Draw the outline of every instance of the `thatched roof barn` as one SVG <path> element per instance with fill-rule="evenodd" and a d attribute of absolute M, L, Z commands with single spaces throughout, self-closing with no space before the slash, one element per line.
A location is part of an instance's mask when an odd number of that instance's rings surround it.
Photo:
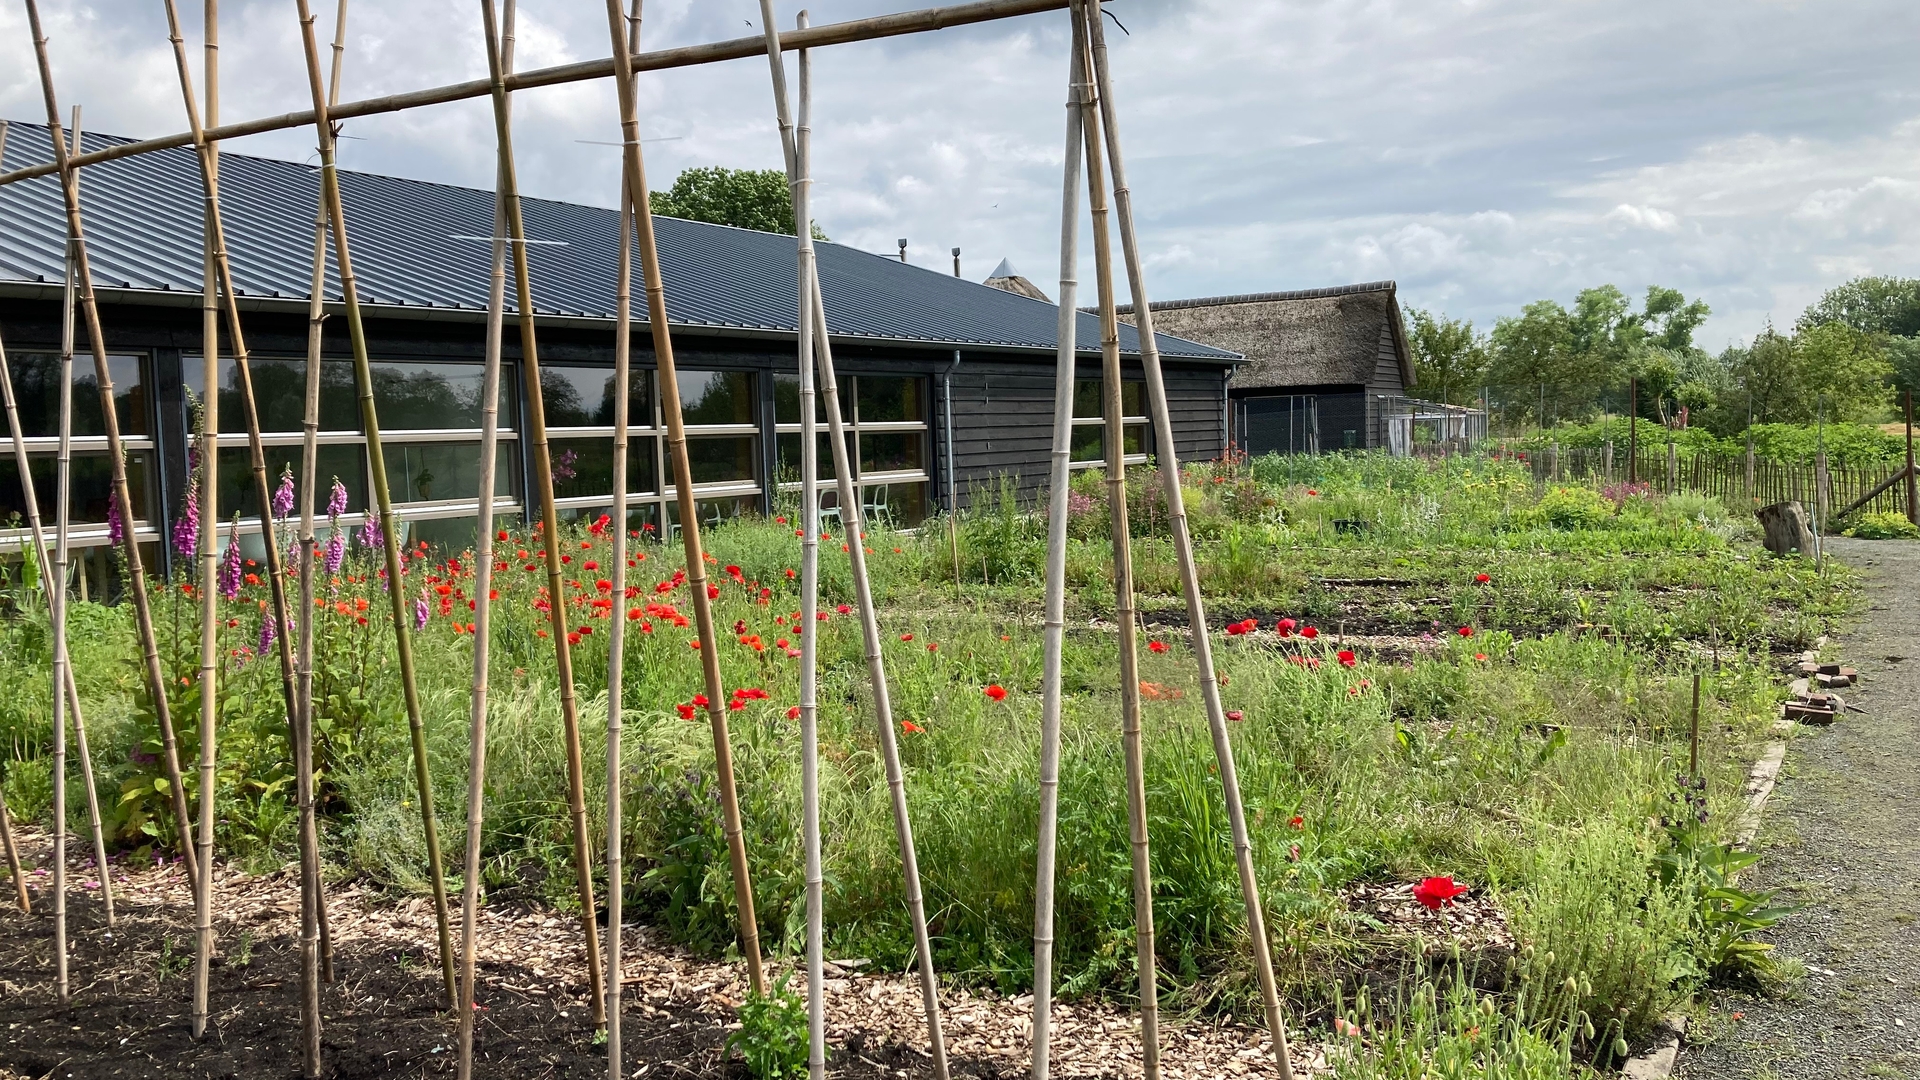
<path fill-rule="evenodd" d="M 1394 282 L 1386 281 L 1336 287 L 1154 302 L 1155 329 L 1241 353 L 1247 358 L 1230 380 L 1232 435 L 1235 446 L 1249 453 L 1323 451 L 1381 446 L 1387 441 L 1385 414 L 1414 381 L 1413 368 Z M 1132 307 L 1120 309 L 1130 323 Z"/>
<path fill-rule="evenodd" d="M 1032 282 L 1014 270 L 1009 260 L 1003 258 L 995 269 L 983 283 L 987 286 L 1051 304 L 1050 298 Z"/>

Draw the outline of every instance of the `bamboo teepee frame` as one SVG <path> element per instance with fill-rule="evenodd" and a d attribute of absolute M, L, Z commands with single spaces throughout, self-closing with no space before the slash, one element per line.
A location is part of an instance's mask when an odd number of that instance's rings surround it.
<path fill-rule="evenodd" d="M 107 863 L 97 791 L 81 705 L 67 650 L 64 619 L 64 596 L 56 600 L 55 591 L 64 593 L 65 579 L 47 549 L 39 507 L 4 343 L 0 340 L 0 390 L 3 394 L 16 468 L 19 475 L 35 559 L 47 598 L 50 624 L 57 637 L 54 694 L 64 693 L 72 718 L 89 815 L 90 830 L 107 926 L 116 925 L 110 870 Z M 29 908 L 24 880 L 20 873 L 9 822 L 0 816 L 0 838 L 5 841 L 23 912 Z M 4 153 L 8 125 L 0 120 L 0 153 Z M 74 108 L 75 140 L 79 125 L 79 107 Z"/>
<path fill-rule="evenodd" d="M 85 320 L 93 359 L 111 470 L 112 501 L 121 522 L 123 552 L 148 690 L 162 742 L 162 761 L 169 784 L 179 850 L 186 871 L 198 892 L 197 863 L 191 841 L 191 824 L 167 695 L 168 688 L 159 653 L 133 511 L 109 361 L 94 291 L 81 211 L 77 171 L 71 165 L 66 137 L 62 128 L 49 55 L 36 0 L 25 0 L 54 153 L 54 170 L 59 176 L 65 209 L 78 308 Z M 63 742 L 61 711 L 56 708 L 56 740 Z M 56 643 L 64 636 L 64 600 L 60 626 L 56 632 Z M 66 695 L 56 695 L 56 703 L 64 702 Z"/>
<path fill-rule="evenodd" d="M 813 354 L 828 420 L 829 442 L 834 463 L 836 488 L 860 619 L 876 726 L 891 802 L 909 910 L 914 929 L 918 970 L 935 1074 L 938 1080 L 948 1080 L 948 1066 L 940 1014 L 938 990 L 912 827 L 907 801 L 876 610 L 865 559 L 865 525 L 851 461 L 809 222 L 796 214 L 795 228 L 806 291 L 803 318 L 812 324 Z M 776 113 L 790 185 L 809 176 L 808 147 L 793 131 L 779 37 L 770 0 L 761 0 L 761 11 L 773 81 Z M 802 446 L 803 460 L 817 453 L 815 445 Z"/>
<path fill-rule="evenodd" d="M 545 419 L 526 233 L 517 186 L 508 97 L 493 0 L 481 0 L 486 45 L 493 84 L 493 108 L 498 153 L 499 201 L 505 213 L 508 253 L 514 277 L 528 433 L 534 467 L 533 485 L 539 499 L 541 532 L 547 575 L 551 637 L 555 652 L 568 774 L 568 795 L 581 922 L 587 948 L 589 997 L 596 1025 L 605 1025 L 602 970 L 588 840 L 578 705 L 568 633 L 568 609 L 559 544 L 559 528 L 553 485 L 552 457 Z M 491 500 L 491 490 L 481 496 Z"/>
<path fill-rule="evenodd" d="M 1133 305 L 1159 463 L 1192 634 L 1194 656 L 1226 804 L 1247 919 L 1247 927 L 1273 1049 L 1282 1080 L 1292 1080 L 1293 1072 L 1284 1019 L 1281 1011 L 1231 741 L 1211 653 L 1211 640 L 1180 480 L 1179 461 L 1132 210 L 1131 195 L 1126 178 L 1102 21 L 1101 0 L 1088 0 L 1086 24 L 1091 48 L 1096 95 L 1113 188 L 1115 214 Z"/>
<path fill-rule="evenodd" d="M 723 830 L 728 844 L 742 952 L 747 962 L 750 988 L 763 995 L 767 990 L 738 800 L 717 645 L 703 551 L 663 283 L 640 144 L 632 59 L 619 24 L 619 0 L 606 0 L 616 91 L 621 119 L 624 181 L 631 197 L 663 416 L 679 514 L 689 588 L 694 609 L 722 809 Z"/>
<path fill-rule="evenodd" d="M 462 884 L 459 1019 L 457 1061 L 457 1080 L 471 1080 L 477 1005 L 476 965 L 480 867 L 483 834 L 490 683 L 490 660 L 494 524 L 493 496 L 498 436 L 498 407 L 503 342 L 506 257 L 504 175 L 497 161 L 495 215 L 492 236 L 488 303 L 485 332 L 481 443 L 479 453 L 479 505 L 476 526 L 473 650 L 474 656 L 469 715 L 469 766 Z M 515 42 L 516 0 L 504 0 L 498 45 L 502 71 L 512 71 Z"/>
<path fill-rule="evenodd" d="M 181 92 L 200 167 L 205 201 L 206 233 L 222 303 L 247 434 L 251 473 L 259 510 L 263 557 L 267 575 L 290 745 L 298 758 L 302 754 L 301 713 L 296 686 L 293 627 L 288 604 L 285 556 L 276 533 L 272 486 L 268 476 L 257 403 L 251 376 L 251 360 L 236 300 L 238 294 L 228 255 L 213 146 L 206 141 L 175 0 L 163 0 Z M 320 1075 L 317 955 L 304 947 L 301 954 L 303 1050 L 307 1077 Z M 203 795 L 202 851 L 195 894 L 198 914 L 210 909 L 212 880 L 211 845 L 211 795 Z M 313 833 L 303 823 L 299 830 L 303 924 L 310 916 L 317 878 L 318 858 Z M 204 710 L 202 740 L 204 790 L 212 790 L 214 745 L 211 710 Z M 204 983 L 196 978 L 193 1026 L 203 1032 L 205 1023 Z M 218 384 L 207 386 L 213 410 L 218 407 Z M 399 574 L 390 574 L 390 593 L 400 595 Z M 210 947 L 210 926 L 197 937 Z M 211 579 L 202 582 L 203 591 L 213 592 Z M 216 355 L 216 348 L 203 348 L 208 356 Z"/>
<path fill-rule="evenodd" d="M 356 385 L 385 557 L 388 593 L 398 661 L 411 738 L 416 787 L 420 803 L 436 917 L 445 1001 L 450 1005 L 458 1001 L 448 908 L 426 750 L 422 711 L 415 674 L 397 534 L 372 383 L 370 361 L 348 241 L 337 171 L 334 135 L 330 126 L 309 0 L 296 0 L 320 156 L 321 190 L 330 226 L 351 341 Z"/>

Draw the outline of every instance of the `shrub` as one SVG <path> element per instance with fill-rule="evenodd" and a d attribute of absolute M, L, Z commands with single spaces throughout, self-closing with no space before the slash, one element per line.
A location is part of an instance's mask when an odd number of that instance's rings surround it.
<path fill-rule="evenodd" d="M 1534 511 L 1542 521 L 1554 528 L 1565 531 L 1576 531 L 1605 528 L 1614 514 L 1606 501 L 1596 490 L 1585 487 L 1554 487 L 1543 495 Z"/>
<path fill-rule="evenodd" d="M 1842 534 L 1849 537 L 1873 540 L 1900 539 L 1920 539 L 1920 530 L 1901 513 L 1892 510 L 1861 515 L 1850 521 Z"/>

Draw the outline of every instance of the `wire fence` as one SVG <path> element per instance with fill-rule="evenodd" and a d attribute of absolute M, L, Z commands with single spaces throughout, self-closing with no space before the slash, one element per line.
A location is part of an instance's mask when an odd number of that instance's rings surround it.
<path fill-rule="evenodd" d="M 1506 451 L 1529 466 L 1536 482 L 1587 481 L 1609 484 L 1638 484 L 1660 493 L 1694 492 L 1761 506 L 1790 500 L 1813 507 L 1822 520 L 1875 512 L 1895 512 L 1910 515 L 1904 462 L 1847 464 L 1823 461 L 1781 462 L 1750 455 L 1728 455 L 1680 450 L 1675 444 L 1643 445 L 1631 457 L 1625 447 L 1567 447 L 1554 444 L 1525 451 Z"/>

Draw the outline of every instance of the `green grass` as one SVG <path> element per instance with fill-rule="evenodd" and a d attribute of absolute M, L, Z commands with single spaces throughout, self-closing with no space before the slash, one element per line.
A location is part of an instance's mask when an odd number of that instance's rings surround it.
<path fill-rule="evenodd" d="M 1429 464 L 1361 455 L 1192 467 L 1185 478 L 1227 707 L 1242 715 L 1231 732 L 1282 986 L 1294 1015 L 1324 1025 L 1384 977 L 1401 987 L 1369 1004 L 1404 1044 L 1464 1039 L 1514 1066 L 1470 1075 L 1556 1076 L 1642 1030 L 1695 988 L 1700 933 L 1681 890 L 1662 887 L 1653 870 L 1664 834 L 1655 821 L 1685 759 L 1692 673 L 1703 672 L 1702 757 L 1714 825 L 1732 820 L 1743 775 L 1774 714 L 1773 653 L 1800 648 L 1850 608 L 1851 578 L 1762 553 L 1746 525 L 1711 500 L 1538 491 L 1518 469 L 1482 458 Z M 897 718 L 918 726 L 900 737 L 939 969 L 948 976 L 1016 992 L 1030 983 L 1045 526 L 1003 491 L 958 522 L 960 581 L 944 528 L 868 536 Z M 591 628 L 575 649 L 591 827 L 603 827 L 606 625 L 632 607 L 624 699 L 630 909 L 708 952 L 730 949 L 735 927 L 706 726 L 675 711 L 702 689 L 693 632 L 648 603 L 687 610 L 677 549 L 639 541 L 629 580 L 639 595 L 594 609 L 608 541 L 576 530 L 565 541 L 580 586 L 570 625 Z M 1164 506 L 1146 475 L 1133 485 L 1136 570 L 1156 652 L 1144 652 L 1146 765 L 1163 1001 L 1173 1012 L 1258 1012 L 1221 792 L 1187 642 Z M 1071 523 L 1055 969 L 1062 994 L 1128 998 L 1135 965 L 1114 634 L 1098 628 L 1113 611 L 1105 507 L 1085 474 Z M 793 639 L 799 545 L 790 523 L 744 521 L 710 534 L 726 684 L 768 691 L 730 716 L 763 941 L 796 951 L 802 931 L 796 664 L 777 641 Z M 381 585 L 351 560 L 317 616 L 321 788 L 329 859 L 403 891 L 424 889 L 425 856 Z M 484 885 L 491 898 L 573 903 L 557 683 L 524 531 L 499 550 Z M 861 649 L 845 555 L 823 544 L 819 650 L 827 925 L 833 951 L 903 968 L 912 942 Z M 1501 1020 L 1462 1036 L 1482 1003 L 1416 958 L 1418 943 L 1379 934 L 1342 899 L 1349 884 L 1413 880 L 1445 873 L 1498 900 L 1524 950 L 1508 968 L 1492 957 Z M 169 837 L 128 622 L 120 610 L 76 604 L 76 647 L 103 786 L 126 795 L 114 817 L 118 844 L 137 850 Z M 235 658 L 222 673 L 221 849 L 258 865 L 279 865 L 293 842 L 276 665 Z M 463 842 L 470 638 L 452 628 L 464 619 L 471 560 L 445 552 L 414 566 L 407 586 L 434 604 L 417 651 L 441 841 L 453 853 Z M 46 627 L 19 596 L 0 630 L 0 732 L 12 758 L 4 783 L 17 813 L 46 814 Z M 197 745 L 195 602 L 176 584 L 154 588 L 183 748 Z M 1221 621 L 1287 615 L 1319 629 L 1315 640 L 1217 636 Z M 1379 1040 L 1342 1068 L 1352 1077 L 1421 1076 Z M 249 586 L 235 602 L 224 650 L 254 642 L 264 588 Z M 1551 1008 L 1527 1006 L 1525 986 L 1568 983 Z M 1338 660 L 1340 632 L 1371 635 L 1350 668 Z"/>

